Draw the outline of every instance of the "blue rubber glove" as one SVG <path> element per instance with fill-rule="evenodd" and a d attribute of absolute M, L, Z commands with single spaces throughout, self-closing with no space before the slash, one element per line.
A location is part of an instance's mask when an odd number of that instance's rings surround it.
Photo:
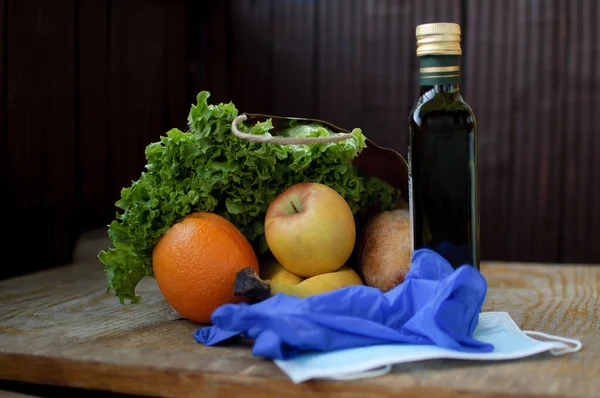
<path fill-rule="evenodd" d="M 256 304 L 226 304 L 216 309 L 211 316 L 212 326 L 200 328 L 193 334 L 197 342 L 207 345 L 213 345 L 241 334 L 250 339 L 254 339 L 253 355 L 275 359 L 286 359 L 302 351 L 325 351 L 369 345 L 399 343 L 436 345 L 445 348 L 468 352 L 490 352 L 494 347 L 474 339 L 473 335 L 487 291 L 486 281 L 477 269 L 467 265 L 460 267 L 455 271 L 443 257 L 430 249 L 421 249 L 414 252 L 411 267 L 403 283 L 385 293 L 376 288 L 365 286 L 352 286 L 302 299 L 282 294 L 278 294 Z"/>

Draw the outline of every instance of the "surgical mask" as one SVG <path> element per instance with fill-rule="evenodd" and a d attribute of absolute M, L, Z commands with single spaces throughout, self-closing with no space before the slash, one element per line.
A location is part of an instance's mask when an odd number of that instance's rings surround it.
<path fill-rule="evenodd" d="M 526 357 L 549 351 L 553 355 L 561 355 L 578 351 L 583 347 L 580 341 L 538 332 L 521 330 L 507 312 L 484 312 L 479 315 L 479 320 L 473 336 L 476 340 L 494 345 L 494 351 L 485 353 L 462 352 L 431 345 L 396 344 L 377 345 L 352 348 L 320 353 L 303 353 L 286 360 L 275 360 L 276 365 L 295 383 L 317 378 L 345 380 L 378 376 L 388 373 L 394 364 L 436 359 L 454 359 L 487 361 L 512 360 Z"/>

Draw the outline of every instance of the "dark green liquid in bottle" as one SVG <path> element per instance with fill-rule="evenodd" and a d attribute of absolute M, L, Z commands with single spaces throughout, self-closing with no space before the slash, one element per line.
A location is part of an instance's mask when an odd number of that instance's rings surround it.
<path fill-rule="evenodd" d="M 409 124 L 410 134 L 408 153 L 410 180 L 410 199 L 413 245 L 414 249 L 426 248 L 433 249 L 447 259 L 454 268 L 467 264 L 479 268 L 480 257 L 479 238 L 479 196 L 477 178 L 477 134 L 475 117 L 471 109 L 459 94 L 458 71 L 452 72 L 421 74 L 420 96 L 411 112 Z M 432 70 L 432 65 L 440 65 L 448 70 L 451 64 L 459 65 L 458 56 L 421 57 L 421 70 Z"/>

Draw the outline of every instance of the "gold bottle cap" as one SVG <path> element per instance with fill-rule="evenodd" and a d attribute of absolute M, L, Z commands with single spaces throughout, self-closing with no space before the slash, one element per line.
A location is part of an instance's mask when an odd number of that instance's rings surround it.
<path fill-rule="evenodd" d="M 461 32 L 460 25 L 453 23 L 429 23 L 416 26 L 417 50 L 417 56 L 432 55 L 462 55 L 460 43 L 461 39 Z"/>

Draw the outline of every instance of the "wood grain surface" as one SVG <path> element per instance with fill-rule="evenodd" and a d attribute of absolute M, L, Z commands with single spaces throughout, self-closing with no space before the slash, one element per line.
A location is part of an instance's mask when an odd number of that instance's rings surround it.
<path fill-rule="evenodd" d="M 543 396 L 595 397 L 600 389 L 600 327 L 598 323 L 600 267 L 504 264 L 485 264 L 482 269 L 490 287 L 484 311 L 507 311 L 523 329 L 535 330 L 581 339 L 585 347 L 581 352 L 559 357 L 544 354 L 518 361 L 480 362 L 437 360 L 395 366 L 390 374 L 376 378 L 347 382 L 318 380 L 295 385 L 270 361 L 252 356 L 249 343 L 241 341 L 217 347 L 206 347 L 195 342 L 192 336 L 198 325 L 179 318 L 163 299 L 153 279 L 144 279 L 138 287 L 144 301 L 140 304 L 122 306 L 115 297 L 106 292 L 105 277 L 100 264 L 94 260 L 0 282 L 0 379 L 115 391 L 133 394 L 176 396 L 231 396 L 243 393 L 245 397 L 278 396 L 284 392 L 291 397 L 342 395 L 346 397 L 393 396 L 472 397 Z"/>

